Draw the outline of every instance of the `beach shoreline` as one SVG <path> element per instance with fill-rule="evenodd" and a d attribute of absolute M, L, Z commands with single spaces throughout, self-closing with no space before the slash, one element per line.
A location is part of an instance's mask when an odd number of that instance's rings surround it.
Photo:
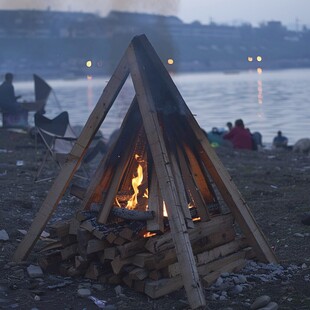
<path fill-rule="evenodd" d="M 289 150 L 277 151 L 273 150 L 247 151 L 240 151 L 224 148 L 217 148 L 216 152 L 231 176 L 252 212 L 255 219 L 275 252 L 282 266 L 296 265 L 298 268 L 293 276 L 287 281 L 280 278 L 269 283 L 258 283 L 251 289 L 222 301 L 208 299 L 210 292 L 207 291 L 207 299 L 208 309 L 223 309 L 231 305 L 235 309 L 248 309 L 246 303 L 253 302 L 256 297 L 266 294 L 271 296 L 273 301 L 277 302 L 281 309 L 309 309 L 310 305 L 309 281 L 304 280 L 310 278 L 310 227 L 301 223 L 305 213 L 310 212 L 309 181 L 310 155 L 296 154 Z M 39 309 L 97 309 L 91 300 L 78 297 L 77 291 L 80 285 L 92 282 L 85 279 L 67 278 L 45 272 L 42 282 L 30 278 L 26 271 L 27 266 L 37 263 L 38 243 L 24 263 L 18 264 L 12 262 L 12 257 L 25 231 L 27 231 L 54 181 L 35 183 L 34 178 L 44 151 L 43 145 L 35 146 L 35 140 L 28 132 L 12 131 L 0 128 L 0 179 L 1 185 L 0 230 L 5 230 L 10 238 L 6 241 L 1 241 L 0 264 L 1 272 L 0 307 L 9 308 L 13 305 L 18 309 L 31 309 L 35 307 Z M 100 299 L 105 299 L 117 309 L 188 309 L 183 289 L 159 299 L 152 300 L 122 285 L 125 297 L 117 296 L 114 290 L 115 286 L 102 284 L 102 289 L 93 293 Z M 79 206 L 79 200 L 66 192 L 59 205 L 45 229 L 47 232 L 51 223 L 61 220 L 70 219 Z M 50 160 L 47 171 L 50 175 L 57 175 L 58 169 Z M 47 289 L 48 286 L 66 282 L 67 284 L 57 289 Z"/>

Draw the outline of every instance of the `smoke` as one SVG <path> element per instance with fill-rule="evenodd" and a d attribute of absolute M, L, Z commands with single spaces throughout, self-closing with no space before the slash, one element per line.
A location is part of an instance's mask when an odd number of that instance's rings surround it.
<path fill-rule="evenodd" d="M 164 1 L 152 0 L 92 0 L 85 1 L 81 0 L 7 0 L 1 0 L 1 9 L 30 9 L 45 10 L 50 9 L 60 11 L 76 11 L 93 12 L 99 13 L 104 16 L 108 14 L 111 10 L 151 13 L 163 15 L 177 15 L 179 7 L 180 0 L 168 0 Z"/>
<path fill-rule="evenodd" d="M 133 0 L 129 1 L 123 0 L 110 0 L 104 2 L 107 2 L 108 10 L 116 10 L 123 11 L 136 12 L 153 13 L 163 15 L 177 15 L 179 6 L 180 0 L 168 0 L 164 1 L 152 0 Z"/>

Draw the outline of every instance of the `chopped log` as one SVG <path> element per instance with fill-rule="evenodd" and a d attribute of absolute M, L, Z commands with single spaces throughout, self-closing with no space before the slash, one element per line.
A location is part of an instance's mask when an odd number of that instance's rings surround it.
<path fill-rule="evenodd" d="M 173 292 L 183 287 L 183 283 L 181 275 L 173 278 L 165 278 L 155 281 L 146 281 L 145 284 L 145 288 L 144 292 L 150 297 L 154 299 L 158 298 Z"/>
<path fill-rule="evenodd" d="M 203 277 L 202 282 L 205 287 L 209 287 L 214 282 L 215 282 L 220 275 L 225 272 L 236 272 L 242 269 L 246 264 L 246 259 L 242 258 L 240 258 L 233 261 L 225 265 L 221 266 L 222 267 L 218 270 L 211 272 L 205 276 Z"/>
<path fill-rule="evenodd" d="M 240 259 L 244 259 L 245 261 L 247 254 L 247 252 L 251 250 L 251 248 L 247 248 L 238 252 L 231 254 L 219 259 L 209 263 L 197 267 L 200 275 L 204 276 L 212 272 L 218 271 L 222 269 L 223 267 L 228 265 L 233 262 Z"/>
<path fill-rule="evenodd" d="M 129 241 L 133 241 L 134 237 L 134 233 L 130 228 L 126 227 L 124 228 L 119 232 L 119 236 Z"/>
<path fill-rule="evenodd" d="M 58 221 L 51 225 L 49 229 L 50 234 L 50 238 L 54 238 L 56 237 L 60 238 L 65 236 L 69 234 L 70 222 L 68 221 Z"/>
<path fill-rule="evenodd" d="M 201 277 L 207 273 L 205 272 L 209 273 L 213 271 L 212 268 L 216 268 L 221 265 L 226 263 L 230 263 L 231 260 L 235 260 L 236 258 L 245 257 L 249 250 L 245 251 L 240 250 L 242 246 L 245 247 L 244 241 L 240 240 L 235 240 L 233 241 L 215 248 L 209 251 L 205 251 L 205 252 L 197 254 L 196 258 L 197 262 L 197 269 Z M 169 265 L 165 271 L 165 277 L 174 277 L 180 274 L 180 267 L 177 261 L 175 264 Z"/>
<path fill-rule="evenodd" d="M 134 284 L 134 280 L 129 277 L 129 275 L 125 275 L 122 279 L 123 282 L 130 288 L 132 288 Z"/>
<path fill-rule="evenodd" d="M 140 268 L 134 268 L 133 270 L 128 273 L 130 274 L 128 274 L 131 279 L 136 280 L 143 280 L 147 278 L 149 273 L 146 269 Z"/>
<path fill-rule="evenodd" d="M 104 240 L 93 239 L 89 239 L 91 240 L 88 240 L 87 245 L 86 253 L 89 254 L 95 253 L 103 250 L 108 246 L 108 242 Z"/>
<path fill-rule="evenodd" d="M 42 247 L 40 251 L 39 251 L 40 253 L 52 250 L 59 249 L 63 248 L 69 245 L 77 242 L 77 240 L 76 236 L 72 235 L 68 235 L 62 238 L 61 239 L 61 240 L 47 244 L 47 245 Z"/>
<path fill-rule="evenodd" d="M 111 232 L 106 236 L 106 240 L 110 243 L 112 244 L 117 237 L 117 235 L 116 235 L 112 232 Z"/>
<path fill-rule="evenodd" d="M 40 256 L 38 259 L 38 262 L 41 268 L 46 271 L 54 270 L 62 260 L 61 254 L 60 251 L 56 251 L 44 256 Z"/>
<path fill-rule="evenodd" d="M 94 235 L 97 239 L 101 240 L 105 240 L 106 238 L 106 232 L 105 232 L 98 230 L 97 231 L 96 229 L 92 231 L 93 237 Z"/>
<path fill-rule="evenodd" d="M 161 271 L 159 270 L 153 270 L 149 272 L 149 276 L 148 277 L 153 280 L 158 280 L 164 277 L 163 276 L 163 275 Z"/>
<path fill-rule="evenodd" d="M 207 236 L 212 233 L 220 230 L 224 231 L 233 225 L 233 218 L 230 214 L 224 215 L 212 218 L 212 221 L 197 223 L 194 229 L 188 229 L 190 240 L 192 243 L 202 238 Z M 146 249 L 153 253 L 159 252 L 174 247 L 172 239 L 171 233 L 167 233 L 161 236 L 156 236 L 149 238 L 145 246 Z"/>
<path fill-rule="evenodd" d="M 85 274 L 85 278 L 87 278 L 93 280 L 97 280 L 101 273 L 103 273 L 102 266 L 96 262 L 91 262 Z"/>
<path fill-rule="evenodd" d="M 143 252 L 146 241 L 144 238 L 141 238 L 141 239 L 127 243 L 121 246 L 118 246 L 117 248 L 119 252 L 122 259 L 132 256 L 135 254 L 142 252 Z"/>
<path fill-rule="evenodd" d="M 74 266 L 70 266 L 67 270 L 67 276 L 72 277 L 80 276 L 82 275 L 82 271 L 81 270 L 77 270 Z"/>
<path fill-rule="evenodd" d="M 70 220 L 69 229 L 69 234 L 73 235 L 77 235 L 77 231 L 80 226 L 80 222 L 75 218 L 73 218 Z"/>
<path fill-rule="evenodd" d="M 125 259 L 122 259 L 119 254 L 119 256 L 115 257 L 111 263 L 112 268 L 114 273 L 117 275 L 119 274 L 124 266 L 132 264 L 133 260 L 133 257 L 129 257 Z"/>
<path fill-rule="evenodd" d="M 68 246 L 61 250 L 60 251 L 62 260 L 66 260 L 74 256 L 78 253 L 78 244 L 76 243 L 73 244 Z"/>
<path fill-rule="evenodd" d="M 119 245 L 119 246 L 124 244 L 126 241 L 125 239 L 119 236 L 118 236 L 113 240 L 113 244 L 118 245 Z"/>
<path fill-rule="evenodd" d="M 88 267 L 90 263 L 87 259 L 85 259 L 81 256 L 80 255 L 76 255 L 75 258 L 75 267 L 77 270 L 86 271 L 86 270 Z"/>
<path fill-rule="evenodd" d="M 79 228 L 77 233 L 78 249 L 79 254 L 84 258 L 88 257 L 87 256 L 87 248 L 88 242 L 91 238 L 92 240 L 92 234 L 88 231 L 82 228 Z"/>
<path fill-rule="evenodd" d="M 149 257 L 146 256 L 142 267 L 146 268 L 150 270 L 157 269 L 161 269 L 177 261 L 177 259 L 176 252 L 174 248 L 158 253 L 154 254 Z M 133 260 L 134 265 L 135 264 L 135 260 Z"/>
<path fill-rule="evenodd" d="M 152 259 L 153 255 L 154 254 L 148 253 L 139 253 L 135 255 L 134 254 L 133 260 L 133 264 L 138 267 L 140 267 L 142 268 L 146 266 L 146 261 Z"/>
<path fill-rule="evenodd" d="M 120 218 L 127 220 L 142 221 L 149 220 L 154 218 L 154 212 L 152 211 L 145 211 L 131 210 L 126 208 L 114 207 L 111 210 L 111 215 Z"/>
<path fill-rule="evenodd" d="M 231 253 L 236 252 L 241 249 L 241 248 L 246 247 L 245 239 L 241 238 L 240 238 L 233 241 L 223 245 L 216 247 L 213 249 L 197 254 L 196 259 L 197 257 L 197 265 L 200 265 L 208 263 L 221 257 L 223 257 Z"/>
<path fill-rule="evenodd" d="M 89 232 L 93 232 L 95 228 L 94 224 L 93 226 L 93 221 L 91 220 L 87 220 L 83 221 L 80 225 L 80 229 L 81 228 L 88 231 Z"/>
<path fill-rule="evenodd" d="M 119 256 L 119 252 L 117 248 L 118 247 L 108 247 L 104 249 L 104 255 L 103 253 L 104 259 L 106 259 L 113 260 L 118 254 Z"/>

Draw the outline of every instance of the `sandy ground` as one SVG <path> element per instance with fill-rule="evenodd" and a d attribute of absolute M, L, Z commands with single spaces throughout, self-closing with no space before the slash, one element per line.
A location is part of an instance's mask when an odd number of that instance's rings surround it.
<path fill-rule="evenodd" d="M 310 212 L 310 156 L 296 154 L 291 151 L 280 151 L 264 150 L 255 152 L 251 151 L 237 151 L 221 148 L 216 150 L 251 210 L 257 222 L 272 246 L 282 266 L 298 266 L 288 279 L 279 279 L 268 282 L 258 282 L 247 290 L 224 301 L 210 300 L 210 291 L 206 290 L 207 302 L 207 309 L 247 309 L 256 297 L 267 294 L 279 305 L 280 309 L 310 309 L 310 227 L 301 223 L 305 213 Z M 22 264 L 13 264 L 11 259 L 23 235 L 19 230 L 28 230 L 53 181 L 34 183 L 34 178 L 44 150 L 40 144 L 36 152 L 34 139 L 27 133 L 18 133 L 0 129 L 0 181 L 1 185 L 0 202 L 0 230 L 6 230 L 10 240 L 0 242 L 0 309 L 99 309 L 91 300 L 78 297 L 77 293 L 78 287 L 82 284 L 93 287 L 93 296 L 107 301 L 110 309 L 188 309 L 183 289 L 157 300 L 152 300 L 123 286 L 122 295 L 116 294 L 114 286 L 104 285 L 95 288 L 94 284 L 84 279 L 64 278 L 57 275 L 47 274 L 40 280 L 30 278 L 26 271 L 27 265 L 36 263 L 36 247 L 31 253 L 26 262 Z M 46 227 L 58 220 L 71 218 L 80 202 L 66 192 L 56 211 Z M 50 162 L 47 174 L 57 174 L 57 166 Z M 48 288 L 54 285 L 60 287 L 52 289 Z"/>

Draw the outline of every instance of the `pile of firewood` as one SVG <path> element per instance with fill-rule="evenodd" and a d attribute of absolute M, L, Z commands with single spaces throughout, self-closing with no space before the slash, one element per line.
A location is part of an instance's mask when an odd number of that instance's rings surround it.
<path fill-rule="evenodd" d="M 97 213 L 92 211 L 80 211 L 69 221 L 57 222 L 50 227 L 50 237 L 54 240 L 41 248 L 39 252 L 39 264 L 45 270 L 53 270 L 67 276 L 80 276 L 103 283 L 116 284 L 124 284 L 138 291 L 143 292 L 152 298 L 156 298 L 172 292 L 183 286 L 182 280 L 177 260 L 177 256 L 167 220 L 164 233 L 151 233 L 146 230 L 146 220 L 118 220 L 108 224 L 99 224 L 96 220 Z M 195 257 L 198 272 L 205 286 L 209 286 L 223 272 L 230 272 L 242 268 L 248 258 L 253 258 L 253 252 L 243 237 L 237 235 L 231 214 L 212 217 L 210 221 L 204 222 L 195 222 L 194 228 L 188 230 L 190 240 Z"/>

